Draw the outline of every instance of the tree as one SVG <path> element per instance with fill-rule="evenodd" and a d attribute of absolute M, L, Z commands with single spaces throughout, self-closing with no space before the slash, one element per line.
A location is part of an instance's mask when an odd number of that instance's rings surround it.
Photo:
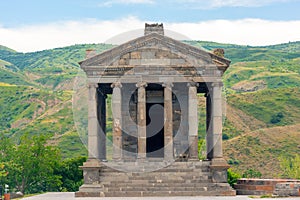
<path fill-rule="evenodd" d="M 237 184 L 237 180 L 242 177 L 241 176 L 241 175 L 235 172 L 230 168 L 229 168 L 227 172 L 227 175 L 228 183 L 233 187 L 236 182 Z"/>
<path fill-rule="evenodd" d="M 8 173 L 6 172 L 4 168 L 6 166 L 2 163 L 0 163 L 0 180 L 2 176 L 3 177 L 7 176 Z"/>
<path fill-rule="evenodd" d="M 54 175 L 54 168 L 60 161 L 60 153 L 56 147 L 47 145 L 47 141 L 48 137 L 44 136 L 33 136 L 31 137 L 27 134 L 26 134 L 20 138 L 20 144 L 15 146 L 13 149 L 12 154 L 8 156 L 12 160 L 6 161 L 8 168 L 9 173 L 8 180 L 8 184 L 10 184 L 11 188 L 15 188 L 23 193 L 33 193 L 45 191 L 57 191 L 62 183 L 61 183 L 60 179 L 61 177 Z"/>
<path fill-rule="evenodd" d="M 0 163 L 4 163 L 3 164 L 7 161 L 11 160 L 12 153 L 14 148 L 12 147 L 14 146 L 9 138 L 4 135 L 5 134 L 0 134 Z"/>
<path fill-rule="evenodd" d="M 13 150 L 13 146 L 10 140 L 5 135 L 1 134 L 0 135 L 0 185 L 4 185 L 4 183 L 8 183 L 7 178 L 9 171 L 7 162 L 8 163 L 11 159 L 11 153 Z"/>
<path fill-rule="evenodd" d="M 86 160 L 86 157 L 79 157 L 77 158 L 67 159 L 63 161 L 55 171 L 55 173 L 56 175 L 61 177 L 62 183 L 61 187 L 61 191 L 65 191 L 72 192 L 78 191 L 79 187 L 83 184 L 83 176 L 82 171 L 79 167 L 80 165 L 81 167 Z"/>
<path fill-rule="evenodd" d="M 281 121 L 284 117 L 283 113 L 280 112 L 275 115 L 273 115 L 270 121 L 272 124 L 276 124 L 280 122 L 281 122 Z"/>
<path fill-rule="evenodd" d="M 84 157 L 62 160 L 60 152 L 56 146 L 52 146 L 47 144 L 49 137 L 41 135 L 42 136 L 30 136 L 26 134 L 20 138 L 19 144 L 12 143 L 11 139 L 5 136 L 0 134 L 0 185 L 8 184 L 12 190 L 18 190 L 25 194 L 50 191 L 77 191 L 82 182 L 83 177 L 82 172 L 79 168 L 87 158 Z"/>

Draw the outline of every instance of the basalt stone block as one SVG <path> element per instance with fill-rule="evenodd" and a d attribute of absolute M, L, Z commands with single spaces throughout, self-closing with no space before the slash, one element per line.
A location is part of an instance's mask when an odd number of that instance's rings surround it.
<path fill-rule="evenodd" d="M 212 170 L 212 181 L 216 183 L 226 183 L 227 181 L 227 170 Z"/>
<path fill-rule="evenodd" d="M 275 187 L 274 194 L 274 195 L 282 197 L 292 196 L 296 196 L 300 197 L 300 181 L 299 183 L 295 182 L 290 182 L 292 183 L 277 183 Z"/>

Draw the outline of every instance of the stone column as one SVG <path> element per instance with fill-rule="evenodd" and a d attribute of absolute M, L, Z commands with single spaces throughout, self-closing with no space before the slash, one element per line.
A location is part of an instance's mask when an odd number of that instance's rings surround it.
<path fill-rule="evenodd" d="M 172 97 L 172 90 L 173 84 L 171 83 L 165 83 L 162 85 L 164 88 L 164 159 L 167 160 L 173 160 L 174 158 L 173 151 L 174 153 L 173 144 L 173 116 Z"/>
<path fill-rule="evenodd" d="M 100 142 L 99 132 L 100 128 L 98 120 L 97 111 L 97 104 L 98 96 L 97 92 L 98 84 L 94 83 L 90 83 L 88 86 L 88 161 L 84 162 L 82 167 L 84 179 L 84 184 L 79 188 L 79 192 L 76 193 L 75 196 L 81 196 L 90 193 L 91 189 L 90 185 L 93 185 L 93 189 L 98 193 L 97 196 L 99 196 L 102 188 L 100 184 L 100 170 L 102 166 L 100 160 L 99 161 L 100 155 Z"/>
<path fill-rule="evenodd" d="M 140 159 L 142 160 L 146 158 L 146 141 L 147 137 L 146 132 L 146 91 L 147 83 L 145 82 L 140 82 L 136 84 L 136 87 L 138 87 L 138 97 L 137 110 L 137 114 L 138 134 L 138 159 Z"/>
<path fill-rule="evenodd" d="M 213 83 L 212 86 L 213 93 L 212 102 L 212 108 L 211 119 L 212 123 L 211 125 L 213 137 L 213 159 L 216 158 L 223 158 L 222 147 L 222 85 L 224 84 L 220 83 Z"/>
<path fill-rule="evenodd" d="M 105 94 L 98 88 L 98 119 L 100 127 L 99 133 L 100 141 L 100 151 L 99 155 L 100 160 L 105 161 L 106 159 L 106 101 L 107 95 Z"/>
<path fill-rule="evenodd" d="M 208 151 L 208 157 L 211 161 L 210 167 L 212 170 L 212 181 L 219 183 L 227 183 L 227 170 L 229 166 L 223 157 L 222 144 L 222 88 L 223 84 L 219 82 L 214 82 L 216 83 L 212 83 L 212 87 L 210 91 L 210 104 L 211 104 L 209 112 L 210 114 L 210 121 L 208 130 L 207 141 L 207 145 Z"/>
<path fill-rule="evenodd" d="M 112 105 L 113 125 L 113 160 L 121 160 L 122 158 L 122 129 L 121 124 L 122 126 L 121 109 L 122 91 L 121 93 L 122 84 L 119 82 L 115 82 L 117 83 L 114 83 L 110 86 L 113 88 L 112 99 Z"/>
<path fill-rule="evenodd" d="M 97 92 L 98 84 L 89 84 L 88 87 L 89 92 L 88 97 L 88 158 L 91 159 L 99 159 L 100 155 L 99 156 L 100 150 L 100 141 L 99 132 L 100 128 L 97 115 Z"/>
<path fill-rule="evenodd" d="M 188 88 L 188 127 L 189 153 L 189 159 L 192 160 L 198 160 L 198 103 L 197 92 L 197 88 L 199 84 L 195 82 L 191 82 L 187 84 Z"/>

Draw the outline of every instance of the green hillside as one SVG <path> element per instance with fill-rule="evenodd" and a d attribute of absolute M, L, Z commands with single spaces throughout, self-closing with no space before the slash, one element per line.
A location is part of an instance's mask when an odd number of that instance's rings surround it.
<path fill-rule="evenodd" d="M 234 63 L 239 62 L 258 61 L 265 60 L 274 61 L 281 60 L 298 58 L 300 57 L 299 42 L 294 42 L 283 44 L 268 46 L 260 47 L 250 46 L 246 46 L 230 44 L 222 44 L 213 42 L 197 41 L 185 41 L 186 43 L 209 50 L 212 50 L 217 48 L 221 48 L 225 49 L 225 57 L 230 59 Z"/>
<path fill-rule="evenodd" d="M 225 51 L 225 56 L 233 62 L 224 75 L 224 96 L 227 102 L 227 109 L 223 136 L 226 156 L 233 169 L 242 172 L 254 167 L 262 173 L 264 177 L 280 176 L 279 162 L 278 157 L 282 155 L 292 156 L 300 153 L 300 71 L 300 42 L 294 42 L 262 47 L 244 46 L 201 41 L 185 41 L 186 43 L 209 50 L 222 47 Z M 73 82 L 79 71 L 78 62 L 84 59 L 86 49 L 94 49 L 99 53 L 114 46 L 107 44 L 83 44 L 29 53 L 20 53 L 0 45 L 0 132 L 12 138 L 17 142 L 19 137 L 26 133 L 34 135 L 43 134 L 49 134 L 53 136 L 50 142 L 58 145 L 62 151 L 65 158 L 86 155 L 86 150 L 82 144 L 74 125 L 72 107 Z M 199 135 L 204 138 L 204 124 L 199 124 Z M 201 118 L 205 117 L 205 107 L 199 107 Z M 273 173 L 267 167 L 272 167 Z M 204 100 L 199 98 L 200 103 Z"/>
<path fill-rule="evenodd" d="M 94 49 L 98 52 L 101 52 L 107 49 L 112 47 L 112 45 L 104 44 L 85 44 L 83 45 L 75 45 L 63 48 L 59 48 L 29 53 L 22 53 L 6 50 L 8 49 L 0 49 L 0 59 L 10 63 L 15 67 L 21 71 L 21 74 L 26 75 L 29 79 L 33 81 L 38 85 L 52 89 L 58 89 L 62 85 L 67 82 L 72 80 L 77 75 L 79 66 L 78 62 L 84 59 L 86 49 Z M 67 84 L 63 89 L 72 89 L 72 84 L 70 85 Z M 5 80 L 2 82 L 6 82 Z"/>

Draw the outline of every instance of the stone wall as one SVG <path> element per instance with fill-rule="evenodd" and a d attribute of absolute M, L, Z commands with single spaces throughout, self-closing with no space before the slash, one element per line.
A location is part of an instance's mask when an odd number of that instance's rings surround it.
<path fill-rule="evenodd" d="M 268 194 L 271 195 L 273 194 L 277 196 L 299 196 L 300 180 L 284 179 L 248 179 L 244 178 L 238 180 L 237 184 L 234 185 L 234 189 L 236 190 L 238 195 L 264 195 Z"/>
<path fill-rule="evenodd" d="M 296 196 L 300 197 L 300 181 L 298 182 L 282 183 L 277 183 L 274 191 L 274 195 L 282 197 L 292 196 Z"/>

